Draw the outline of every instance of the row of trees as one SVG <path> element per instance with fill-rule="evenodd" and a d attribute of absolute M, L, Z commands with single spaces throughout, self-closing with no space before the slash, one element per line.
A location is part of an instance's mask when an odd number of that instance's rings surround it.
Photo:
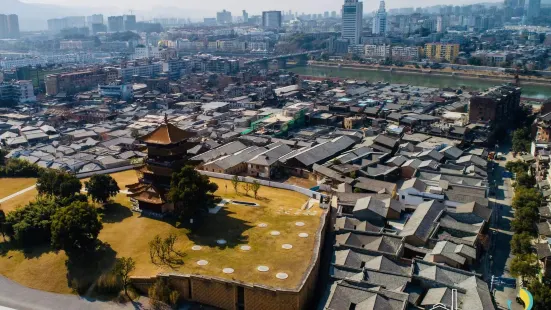
<path fill-rule="evenodd" d="M 233 187 L 236 194 L 238 194 L 238 192 L 239 184 L 243 183 L 242 184 L 241 186 L 247 196 L 248 196 L 249 191 L 253 191 L 255 200 L 258 196 L 258 192 L 261 188 L 261 184 L 256 180 L 255 179 L 252 183 L 240 181 L 238 175 L 233 175 L 235 176 L 231 179 L 232 187 Z"/>
<path fill-rule="evenodd" d="M 510 243 L 511 247 L 511 252 L 515 255 L 511 263 L 510 269 L 513 276 L 522 278 L 523 282 L 529 280 L 528 290 L 533 294 L 534 300 L 534 309 L 551 309 L 551 288 L 537 280 L 539 269 L 539 264 L 536 255 L 533 253 L 532 240 L 537 237 L 537 233 L 535 225 L 538 221 L 538 207 L 541 205 L 543 198 L 540 192 L 534 187 L 535 183 L 535 177 L 528 175 L 529 165 L 519 161 L 506 163 L 506 169 L 516 174 L 515 195 L 512 205 L 515 211 L 514 219 L 511 222 L 511 227 L 514 233 Z"/>

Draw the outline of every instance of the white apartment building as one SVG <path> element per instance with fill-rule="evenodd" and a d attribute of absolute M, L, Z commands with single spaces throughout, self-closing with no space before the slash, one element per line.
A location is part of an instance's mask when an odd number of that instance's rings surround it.
<path fill-rule="evenodd" d="M 161 62 L 155 62 L 157 63 L 148 64 L 130 65 L 126 67 L 122 68 L 117 68 L 119 78 L 123 79 L 125 81 L 131 81 L 133 76 L 155 77 L 159 75 L 163 70 L 163 66 Z"/>
<path fill-rule="evenodd" d="M 382 58 L 386 59 L 391 57 L 391 54 L 390 45 L 382 44 L 384 45 L 365 45 L 365 57 L 368 58 Z"/>
<path fill-rule="evenodd" d="M 419 47 L 412 47 L 396 46 L 392 46 L 391 51 L 392 56 L 391 54 L 392 59 L 397 60 L 418 60 L 420 56 Z"/>
<path fill-rule="evenodd" d="M 19 87 L 19 102 L 21 103 L 25 103 L 36 102 L 36 97 L 34 93 L 34 88 L 31 80 L 21 80 L 14 83 Z"/>
<path fill-rule="evenodd" d="M 134 52 L 133 59 L 154 58 L 160 58 L 161 56 L 160 50 L 158 47 L 150 46 L 145 46 L 141 47 L 136 47 Z"/>
<path fill-rule="evenodd" d="M 362 26 L 363 24 L 363 3 L 356 0 L 346 0 L 342 8 L 342 38 L 349 40 L 349 44 L 360 44 Z"/>

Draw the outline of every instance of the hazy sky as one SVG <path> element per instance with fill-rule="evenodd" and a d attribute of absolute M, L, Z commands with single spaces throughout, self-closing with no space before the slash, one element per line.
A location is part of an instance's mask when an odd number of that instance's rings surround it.
<path fill-rule="evenodd" d="M 265 10 L 291 10 L 295 12 L 323 13 L 325 11 L 339 10 L 344 1 L 336 0 L 256 0 L 208 0 L 204 1 L 190 0 L 21 0 L 22 2 L 55 4 L 67 6 L 110 7 L 116 7 L 131 10 L 145 10 L 160 6 L 186 8 L 197 10 L 213 11 L 225 9 L 232 11 L 236 15 L 244 9 L 252 13 L 256 13 Z M 452 4 L 457 5 L 481 2 L 503 2 L 503 0 L 424 0 L 420 1 L 402 0 L 390 0 L 386 2 L 387 8 L 426 6 L 442 4 Z M 369 12 L 375 10 L 379 4 L 378 0 L 364 1 L 364 11 Z"/>

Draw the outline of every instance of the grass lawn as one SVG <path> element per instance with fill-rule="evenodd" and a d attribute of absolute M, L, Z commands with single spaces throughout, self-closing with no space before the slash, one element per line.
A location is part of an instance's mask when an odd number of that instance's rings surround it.
<path fill-rule="evenodd" d="M 117 182 L 121 190 L 125 190 L 127 185 L 133 184 L 138 182 L 138 179 L 135 170 L 129 170 L 120 172 L 110 174 Z M 86 178 L 81 180 L 84 185 L 84 182 L 89 180 L 89 178 Z"/>
<path fill-rule="evenodd" d="M 110 246 L 109 258 L 101 259 L 101 268 L 107 270 L 114 257 L 133 257 L 136 262 L 136 269 L 133 275 L 140 276 L 152 276 L 163 271 L 168 271 L 231 278 L 246 282 L 278 287 L 293 288 L 298 286 L 310 263 L 314 250 L 316 234 L 323 211 L 316 206 L 308 212 L 300 209 L 309 197 L 290 191 L 264 187 L 259 190 L 259 200 L 240 194 L 236 195 L 229 181 L 213 179 L 220 186 L 216 194 L 224 198 L 259 203 L 258 207 L 228 204 L 215 215 L 209 214 L 199 229 L 192 234 L 188 234 L 188 229 L 178 228 L 167 222 L 140 216 L 129 209 L 130 204 L 126 195 L 120 194 L 114 199 L 116 203 L 107 208 L 103 217 L 104 227 L 99 237 L 102 241 Z M 67 280 L 66 256 L 62 251 L 58 253 L 37 251 L 35 255 L 26 255 L 20 250 L 5 250 L 0 256 L 0 273 L 24 285 L 38 289 L 62 293 L 70 292 Z M 165 238 L 170 232 L 178 236 L 175 248 L 184 253 L 183 264 L 171 266 L 151 264 L 148 244 L 157 234 Z M 279 272 L 286 272 L 289 276 L 288 280 L 280 280 L 274 277 Z M 260 265 L 265 265 L 271 269 L 267 272 L 259 272 L 255 269 Z M 222 268 L 232 268 L 236 271 L 229 275 L 222 272 Z M 215 242 L 219 239 L 225 239 L 228 243 L 222 247 Z M 281 247 L 284 243 L 293 244 L 293 249 L 286 250 Z M 203 259 L 209 262 L 207 266 L 200 266 L 195 263 Z M 248 251 L 239 250 L 241 245 L 249 245 L 252 249 Z M 192 245 L 201 245 L 202 249 L 198 251 L 191 251 Z M 308 238 L 297 237 L 302 231 L 309 234 Z M 258 223 L 265 223 L 269 226 L 265 228 L 257 227 Z M 274 230 L 281 232 L 279 236 L 269 235 Z M 303 227 L 296 227 L 297 220 L 304 223 Z"/>
<path fill-rule="evenodd" d="M 6 213 L 10 212 L 14 210 L 18 207 L 20 206 L 24 206 L 31 201 L 34 200 L 38 193 L 36 189 L 36 188 L 22 194 L 12 198 L 0 204 L 0 208 Z"/>
<path fill-rule="evenodd" d="M 29 187 L 36 184 L 36 178 L 0 178 L 0 199 L 4 198 L 19 191 Z"/>

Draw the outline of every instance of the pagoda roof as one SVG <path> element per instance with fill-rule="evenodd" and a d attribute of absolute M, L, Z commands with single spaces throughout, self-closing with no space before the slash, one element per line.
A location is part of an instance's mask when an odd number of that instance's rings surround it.
<path fill-rule="evenodd" d="M 145 185 L 143 186 L 129 189 L 131 193 L 127 196 L 140 201 L 152 204 L 162 204 L 166 203 L 166 199 L 163 191 L 152 185 Z"/>
<path fill-rule="evenodd" d="M 153 144 L 166 145 L 175 144 L 193 137 L 195 137 L 195 133 L 194 133 L 181 129 L 174 125 L 166 121 L 153 131 L 139 139 L 140 140 L 146 143 Z"/>

